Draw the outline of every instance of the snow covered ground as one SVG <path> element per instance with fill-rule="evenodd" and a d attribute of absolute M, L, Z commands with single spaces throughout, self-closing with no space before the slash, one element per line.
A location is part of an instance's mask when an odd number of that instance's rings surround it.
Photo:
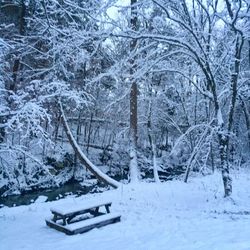
<path fill-rule="evenodd" d="M 234 182 L 234 190 L 232 198 L 224 200 L 223 195 L 221 176 L 217 174 L 204 177 L 194 177 L 190 179 L 188 184 L 176 180 L 161 184 L 149 183 L 140 183 L 136 185 L 125 185 L 118 189 L 99 194 L 86 195 L 78 198 L 70 197 L 52 202 L 44 202 L 42 198 L 37 202 L 28 206 L 24 206 L 9 208 L 5 207 L 0 210 L 0 250 L 17 250 L 21 249 L 30 250 L 46 250 L 50 249 L 57 250 L 79 249 L 88 250 L 134 250 L 149 250 L 154 249 L 183 250 L 250 250 L 250 172 L 235 172 L 233 176 Z M 121 222 L 90 231 L 86 233 L 73 236 L 68 236 L 46 226 L 44 219 L 50 215 L 50 207 L 59 206 L 74 206 L 86 203 L 94 199 L 109 199 L 113 201 L 111 210 L 122 214 Z"/>

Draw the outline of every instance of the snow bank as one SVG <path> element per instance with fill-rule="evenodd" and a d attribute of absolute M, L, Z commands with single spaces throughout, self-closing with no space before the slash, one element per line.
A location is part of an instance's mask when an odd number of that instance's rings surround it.
<path fill-rule="evenodd" d="M 46 202 L 48 198 L 47 196 L 41 195 L 35 200 L 35 203 L 39 203 Z"/>
<path fill-rule="evenodd" d="M 188 185 L 178 180 L 160 184 L 150 183 L 142 183 L 131 185 L 124 185 L 118 189 L 99 194 L 81 196 L 77 198 L 71 197 L 52 202 L 36 203 L 30 205 L 11 208 L 3 207 L 0 211 L 0 249 L 9 250 L 21 249 L 30 250 L 40 250 L 55 249 L 59 250 L 78 249 L 91 250 L 95 249 L 120 250 L 162 249 L 181 250 L 250 250 L 250 195 L 249 191 L 250 183 L 250 173 L 234 173 L 234 192 L 232 198 L 224 200 L 221 175 L 217 174 L 201 178 L 190 178 Z M 50 216 L 50 207 L 59 206 L 78 206 L 94 199 L 102 200 L 107 199 L 114 201 L 110 211 L 122 214 L 121 222 L 90 231 L 88 233 L 72 236 L 67 236 L 46 226 L 44 218 Z"/>

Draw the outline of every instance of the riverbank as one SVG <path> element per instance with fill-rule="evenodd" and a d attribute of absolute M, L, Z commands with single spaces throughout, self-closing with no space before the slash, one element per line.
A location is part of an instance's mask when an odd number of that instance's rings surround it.
<path fill-rule="evenodd" d="M 0 209 L 0 225 L 5 230 L 0 230 L 0 244 L 3 249 L 8 250 L 20 249 L 31 250 L 35 249 L 40 250 L 55 249 L 59 250 L 78 249 L 90 250 L 94 249 L 111 250 L 124 250 L 143 249 L 152 250 L 156 249 L 187 250 L 250 250 L 250 196 L 249 192 L 250 184 L 250 177 L 249 172 L 233 172 L 233 196 L 228 199 L 223 198 L 223 187 L 220 173 L 203 177 L 191 177 L 187 184 L 177 180 L 159 184 L 151 183 L 140 183 L 136 185 L 123 185 L 120 189 L 107 191 L 100 194 L 90 194 L 78 197 L 70 196 L 57 201 L 36 203 L 30 205 L 10 208 L 6 207 Z M 83 204 L 92 199 L 108 199 L 113 201 L 112 211 L 122 214 L 121 222 L 98 229 L 91 230 L 87 233 L 74 236 L 67 236 L 46 226 L 44 219 L 50 215 L 49 207 L 69 205 L 73 206 Z"/>
<path fill-rule="evenodd" d="M 102 186 L 103 185 L 98 184 L 96 180 L 90 180 L 83 183 L 75 180 L 71 180 L 62 185 L 58 187 L 44 189 L 40 189 L 33 191 L 28 191 L 21 194 L 14 195 L 10 195 L 6 197 L 0 197 L 0 207 L 8 206 L 9 207 L 14 207 L 24 205 L 29 205 L 36 202 L 40 202 L 42 196 L 44 202 L 51 201 L 55 201 L 64 198 L 68 196 L 73 196 L 78 197 L 82 195 L 85 195 L 89 193 L 100 192 L 107 189 Z"/>

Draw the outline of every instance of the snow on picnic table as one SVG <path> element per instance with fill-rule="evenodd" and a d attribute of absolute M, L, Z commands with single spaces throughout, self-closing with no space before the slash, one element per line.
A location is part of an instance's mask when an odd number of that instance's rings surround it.
<path fill-rule="evenodd" d="M 160 184 L 150 183 L 141 183 L 134 185 L 125 185 L 118 189 L 105 192 L 101 194 L 87 195 L 76 198 L 72 196 L 58 201 L 32 204 L 27 206 L 9 208 L 5 207 L 0 210 L 0 250 L 46 250 L 50 249 L 59 250 L 77 249 L 90 250 L 134 250 L 152 250 L 156 249 L 187 250 L 250 250 L 250 173 L 234 173 L 234 191 L 232 199 L 223 199 L 223 194 L 221 178 L 219 174 L 190 179 L 188 185 L 179 180 Z M 68 236 L 46 226 L 44 219 L 50 216 L 50 208 L 54 206 L 78 206 L 94 199 L 102 200 L 106 199 L 114 201 L 110 211 L 122 214 L 121 222 L 105 226 L 99 229 L 94 229 L 86 233 L 72 236 Z"/>

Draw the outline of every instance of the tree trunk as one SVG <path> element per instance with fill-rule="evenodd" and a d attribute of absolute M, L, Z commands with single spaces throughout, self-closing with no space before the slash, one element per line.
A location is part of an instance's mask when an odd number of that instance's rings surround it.
<path fill-rule="evenodd" d="M 4 126 L 0 126 L 0 143 L 4 142 L 5 136 L 6 134 Z M 5 123 L 5 117 L 0 117 L 0 125 L 1 125 Z"/>
<path fill-rule="evenodd" d="M 89 151 L 89 147 L 91 136 L 92 131 L 92 127 L 93 113 L 91 113 L 91 116 L 89 126 L 88 132 L 87 145 L 86 150 L 88 156 Z"/>
<path fill-rule="evenodd" d="M 80 110 L 78 117 L 77 123 L 76 136 L 76 141 L 79 146 L 80 137 L 81 127 L 81 112 Z M 74 165 L 73 174 L 73 178 L 75 178 L 77 169 L 77 162 L 78 156 L 77 158 L 77 154 L 75 151 L 74 160 Z"/>
<path fill-rule="evenodd" d="M 68 125 L 64 112 L 61 102 L 59 102 L 61 115 L 62 119 L 63 126 L 66 134 L 71 145 L 78 157 L 80 161 L 96 178 L 105 183 L 115 188 L 118 188 L 120 185 L 120 183 L 115 180 L 111 178 L 107 175 L 102 172 L 90 161 L 82 151 L 76 141 L 72 134 L 72 133 Z"/>
<path fill-rule="evenodd" d="M 20 69 L 21 65 L 20 61 L 21 59 L 19 55 L 16 55 L 16 59 L 15 57 L 13 68 L 12 83 L 10 86 L 10 90 L 14 92 L 15 92 L 17 87 L 18 73 Z M 26 1 L 22 0 L 20 4 L 21 8 L 20 20 L 19 25 L 19 34 L 22 36 L 26 35 L 25 34 L 25 28 L 26 22 L 25 24 L 26 8 L 25 2 Z"/>
<path fill-rule="evenodd" d="M 244 42 L 243 35 L 240 31 L 238 34 L 235 30 L 236 34 L 235 52 L 234 59 L 234 67 L 233 71 L 231 75 L 231 99 L 228 118 L 228 122 L 227 133 L 226 138 L 222 138 L 222 145 L 221 150 L 223 150 L 224 151 L 220 154 L 225 158 L 223 159 L 222 160 L 222 175 L 225 193 L 225 197 L 229 196 L 232 192 L 232 180 L 229 174 L 228 158 L 229 142 L 229 135 L 231 132 L 233 127 L 235 108 L 238 92 L 238 79 L 240 71 L 241 52 Z"/>
<path fill-rule="evenodd" d="M 247 107 L 245 102 L 240 96 L 241 101 L 244 114 L 245 118 L 246 125 L 247 129 L 248 142 L 248 146 L 250 150 L 250 115 L 247 109 Z"/>
<path fill-rule="evenodd" d="M 135 67 L 134 62 L 134 57 L 130 62 L 130 74 L 132 82 L 131 86 L 130 95 L 130 167 L 129 165 L 130 173 L 130 181 L 133 182 L 137 182 L 139 178 L 138 168 L 137 155 L 137 123 L 138 125 L 137 118 L 137 94 L 138 96 L 137 84 L 133 78 L 134 70 Z M 131 0 L 131 17 L 130 22 L 132 31 L 133 30 L 137 30 L 137 7 L 135 6 L 137 2 L 137 0 Z M 133 39 L 130 44 L 130 51 L 132 52 L 134 51 L 136 47 L 136 43 L 137 43 L 135 39 Z"/>
<path fill-rule="evenodd" d="M 228 145 L 228 136 L 221 134 L 219 134 L 219 143 L 220 153 L 220 157 L 222 172 L 222 177 L 224 188 L 224 196 L 226 197 L 231 195 L 232 191 L 232 180 L 229 174 L 229 168 L 227 151 Z"/>
<path fill-rule="evenodd" d="M 151 150 L 153 166 L 153 170 L 154 178 L 155 182 L 159 183 L 160 181 L 158 173 L 158 169 L 156 157 L 155 141 L 152 134 L 152 120 L 151 122 L 152 116 L 152 86 L 150 86 L 150 98 L 149 102 L 148 119 L 147 123 L 148 137 L 149 141 Z"/>

